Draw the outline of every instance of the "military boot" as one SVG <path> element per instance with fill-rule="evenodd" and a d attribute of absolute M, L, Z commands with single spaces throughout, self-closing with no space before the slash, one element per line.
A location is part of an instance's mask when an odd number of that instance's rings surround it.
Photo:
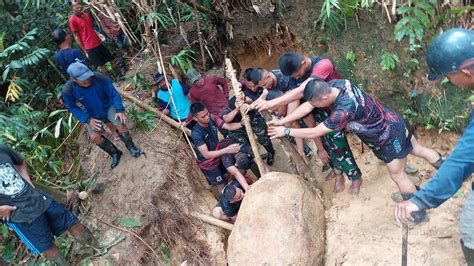
<path fill-rule="evenodd" d="M 111 168 L 115 168 L 119 163 L 122 153 L 111 141 L 104 137 L 102 137 L 102 141 L 98 146 L 112 157 L 112 159 Z"/>

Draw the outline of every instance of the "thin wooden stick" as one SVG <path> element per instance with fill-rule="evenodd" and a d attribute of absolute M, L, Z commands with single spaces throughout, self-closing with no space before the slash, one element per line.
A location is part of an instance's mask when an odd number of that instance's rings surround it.
<path fill-rule="evenodd" d="M 150 249 L 157 259 L 158 261 L 162 261 L 160 257 L 150 245 L 142 238 L 139 235 L 132 231 L 121 227 L 116 226 L 105 221 L 99 218 L 96 218 L 96 219 L 105 224 L 111 227 L 124 232 L 128 233 L 132 235 L 138 239 L 149 249 Z"/>
<path fill-rule="evenodd" d="M 266 174 L 266 169 L 263 162 L 262 158 L 260 156 L 259 149 L 251 126 L 249 117 L 247 113 L 241 112 L 242 119 L 244 122 L 245 127 L 249 140 L 251 147 L 253 151 L 255 160 L 260 172 L 262 175 Z M 235 71 L 229 58 L 225 58 L 226 74 L 227 78 L 229 78 L 231 82 L 231 85 L 236 96 L 242 91 L 239 85 L 237 80 Z"/>
<path fill-rule="evenodd" d="M 121 96 L 126 98 L 136 104 L 143 109 L 153 112 L 159 116 L 160 116 L 160 120 L 161 119 L 170 125 L 178 129 L 182 130 L 189 136 L 191 135 L 191 131 L 187 128 L 183 127 L 184 126 L 180 123 L 167 116 L 161 112 L 154 108 L 146 104 L 128 93 L 121 90 L 117 90 Z"/>
<path fill-rule="evenodd" d="M 230 231 L 233 229 L 233 225 L 229 223 L 207 215 L 201 213 L 195 212 L 194 211 L 191 215 L 196 218 L 206 223 L 217 226 L 218 227 L 223 228 Z"/>
<path fill-rule="evenodd" d="M 206 59 L 205 55 L 204 48 L 202 33 L 200 27 L 200 19 L 199 14 L 197 11 L 196 3 L 195 0 L 192 0 L 193 6 L 193 13 L 195 17 L 196 21 L 197 30 L 198 34 L 198 39 L 200 47 L 200 51 L 202 59 L 203 70 L 206 70 Z"/>
<path fill-rule="evenodd" d="M 408 225 L 404 224 L 403 223 L 402 230 L 402 260 L 401 265 L 403 266 L 407 266 L 407 261 L 408 243 Z"/>

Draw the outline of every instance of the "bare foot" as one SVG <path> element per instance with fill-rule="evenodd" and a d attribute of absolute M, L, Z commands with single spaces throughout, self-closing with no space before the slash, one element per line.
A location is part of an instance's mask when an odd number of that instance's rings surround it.
<path fill-rule="evenodd" d="M 333 191 L 335 193 L 339 193 L 345 190 L 344 182 L 344 176 L 342 175 L 335 175 L 335 185 Z"/>
<path fill-rule="evenodd" d="M 352 181 L 352 183 L 348 191 L 349 194 L 352 195 L 357 195 L 359 193 L 362 182 L 362 179 L 357 179 L 359 180 Z"/>
<path fill-rule="evenodd" d="M 335 173 L 332 169 L 329 174 L 325 177 L 325 181 L 328 181 L 333 179 L 337 176 L 336 175 Z"/>

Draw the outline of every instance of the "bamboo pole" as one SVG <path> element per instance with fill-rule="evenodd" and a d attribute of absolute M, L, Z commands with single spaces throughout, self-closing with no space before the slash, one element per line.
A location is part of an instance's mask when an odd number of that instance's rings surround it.
<path fill-rule="evenodd" d="M 252 149 L 255 156 L 254 157 L 257 165 L 262 176 L 267 173 L 262 159 L 260 156 L 259 149 L 251 126 L 249 117 L 247 113 L 241 112 L 242 119 L 244 122 L 245 127 L 250 143 Z M 239 95 L 241 91 L 240 87 L 237 80 L 235 71 L 229 58 L 225 58 L 226 74 L 227 78 L 229 78 L 231 82 L 231 85 L 235 95 Z"/>
<path fill-rule="evenodd" d="M 178 129 L 182 129 L 188 136 L 191 136 L 191 131 L 178 122 L 167 116 L 161 112 L 150 106 L 146 104 L 142 101 L 133 96 L 126 92 L 119 90 L 118 91 L 121 96 L 126 98 L 136 104 L 143 109 L 153 112 L 158 115 L 161 119 L 170 125 Z"/>
<path fill-rule="evenodd" d="M 224 229 L 232 231 L 233 227 L 233 225 L 229 223 L 218 219 L 211 216 L 196 212 L 194 212 L 193 211 L 192 216 L 206 223 L 217 226 L 217 227 L 224 228 Z"/>
<path fill-rule="evenodd" d="M 199 14 L 197 11 L 197 5 L 195 1 L 196 0 L 192 0 L 193 6 L 193 15 L 194 13 L 198 33 L 198 37 L 200 48 L 201 55 L 202 59 L 203 70 L 206 70 L 206 59 L 204 49 L 203 38 L 200 25 L 200 19 Z"/>

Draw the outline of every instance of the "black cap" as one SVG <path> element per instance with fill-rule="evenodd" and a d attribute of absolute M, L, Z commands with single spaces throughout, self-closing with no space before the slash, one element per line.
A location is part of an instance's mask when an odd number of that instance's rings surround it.
<path fill-rule="evenodd" d="M 426 54 L 426 58 L 428 66 L 428 80 L 435 81 L 450 73 L 457 72 L 462 64 L 470 60 L 474 59 L 474 32 L 470 30 L 459 28 L 455 28 L 447 31 L 438 36 L 429 46 Z"/>
<path fill-rule="evenodd" d="M 259 83 L 262 79 L 263 73 L 263 69 L 261 68 L 254 68 L 249 74 L 249 78 L 255 85 Z"/>
<path fill-rule="evenodd" d="M 153 74 L 153 81 L 152 85 L 156 85 L 157 84 L 164 79 L 164 74 L 157 72 Z"/>
<path fill-rule="evenodd" d="M 249 155 L 245 153 L 241 152 L 238 152 L 235 156 L 236 161 L 235 166 L 239 169 L 244 169 L 246 170 L 250 168 L 251 166 L 251 159 Z"/>

